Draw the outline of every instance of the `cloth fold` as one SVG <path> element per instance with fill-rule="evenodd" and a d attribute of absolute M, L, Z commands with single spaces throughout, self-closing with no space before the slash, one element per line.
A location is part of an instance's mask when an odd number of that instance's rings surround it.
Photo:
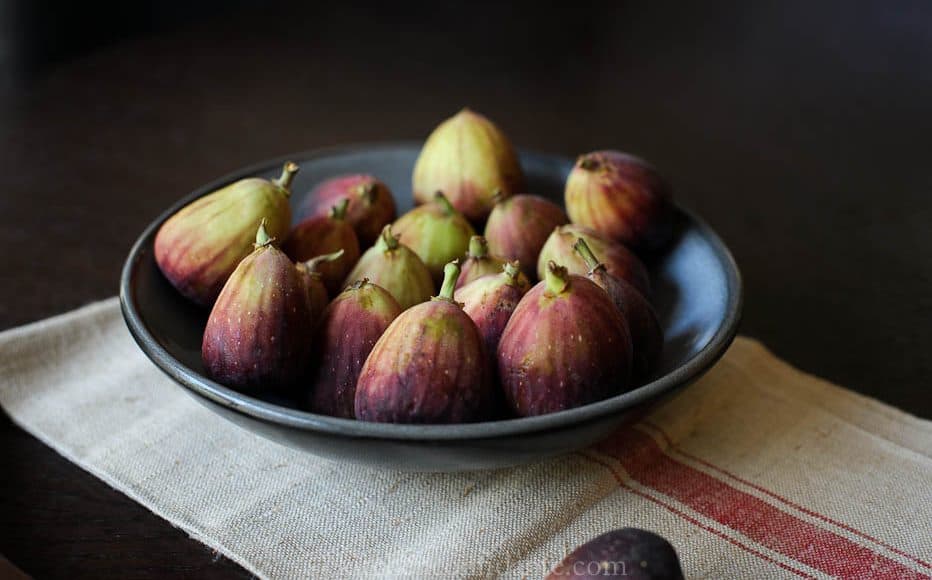
<path fill-rule="evenodd" d="M 513 469 L 457 474 L 410 474 L 323 460 L 254 436 L 208 411 L 171 382 L 140 352 L 123 324 L 115 297 L 64 315 L 0 333 L 0 404 L 16 423 L 79 466 L 259 576 L 272 578 L 380 576 L 385 577 L 542 577 L 572 548 L 607 530 L 635 525 L 662 534 L 677 548 L 687 577 L 932 577 L 932 424 L 791 368 L 754 341 L 740 336 L 722 360 L 703 378 L 594 447 L 550 461 Z"/>

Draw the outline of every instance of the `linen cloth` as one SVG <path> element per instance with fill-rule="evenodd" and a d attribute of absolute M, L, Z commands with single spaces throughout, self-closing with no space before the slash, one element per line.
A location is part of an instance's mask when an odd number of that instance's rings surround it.
<path fill-rule="evenodd" d="M 735 578 L 819 577 L 898 578 L 932 576 L 932 424 L 791 368 L 753 340 L 740 337 L 709 374 L 593 448 L 538 464 L 503 470 L 454 474 L 410 474 L 324 460 L 254 436 L 208 411 L 167 378 L 141 353 L 124 326 L 115 298 L 0 334 L 0 403 L 14 421 L 70 460 L 261 577 L 543 577 L 569 550 L 603 532 L 628 525 L 648 529 L 667 537 L 678 551 L 686 577 Z"/>

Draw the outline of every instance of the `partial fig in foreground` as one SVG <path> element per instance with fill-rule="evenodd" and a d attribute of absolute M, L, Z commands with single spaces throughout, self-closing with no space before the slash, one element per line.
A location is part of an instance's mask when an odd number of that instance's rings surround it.
<path fill-rule="evenodd" d="M 315 371 L 310 390 L 310 407 L 313 412 L 344 418 L 355 418 L 354 406 L 356 385 L 365 361 L 375 344 L 390 324 L 403 310 L 386 290 L 363 279 L 348 287 L 329 304 L 318 327 L 314 342 L 318 354 L 314 364 Z"/>
<path fill-rule="evenodd" d="M 255 250 L 241 261 L 224 286 L 208 318 L 202 341 L 202 358 L 208 376 L 227 386 L 244 390 L 280 390 L 295 384 L 306 368 L 312 342 L 312 323 L 305 283 L 294 264 L 285 254 L 273 246 L 263 223 L 256 234 Z"/>
<path fill-rule="evenodd" d="M 511 409 L 519 416 L 542 415 L 585 405 L 622 393 L 631 387 L 632 348 L 626 321 L 605 292 L 586 278 L 569 274 L 565 268 L 549 262 L 544 281 L 539 283 L 523 297 L 506 326 L 498 346 L 497 355 L 500 381 Z"/>
<path fill-rule="evenodd" d="M 589 269 L 588 278 L 604 290 L 625 317 L 632 340 L 634 372 L 636 378 L 646 378 L 658 366 L 663 345 L 663 332 L 653 308 L 640 292 L 627 282 L 608 273 L 604 264 L 600 263 L 584 240 L 580 237 L 574 247 Z"/>
<path fill-rule="evenodd" d="M 355 230 L 361 248 L 368 248 L 374 243 L 384 226 L 395 220 L 396 208 L 392 193 L 383 182 L 368 174 L 353 174 L 334 177 L 318 184 L 305 198 L 298 213 L 299 219 L 303 221 L 308 218 L 328 216 L 332 207 L 338 205 L 342 199 L 348 199 L 349 203 L 346 213 L 346 220 Z"/>
<path fill-rule="evenodd" d="M 360 247 L 354 230 L 346 220 L 346 213 L 349 203 L 348 199 L 344 199 L 332 207 L 328 216 L 309 218 L 298 224 L 291 232 L 282 248 L 293 260 L 302 262 L 324 254 L 331 254 L 342 249 L 344 253 L 339 259 L 319 264 L 318 269 L 330 295 L 335 295 L 340 291 L 342 283 L 347 274 L 353 267 L 360 256 Z"/>
<path fill-rule="evenodd" d="M 645 297 L 650 296 L 650 280 L 646 267 L 634 253 L 621 244 L 616 243 L 587 228 L 573 224 L 569 224 L 555 229 L 550 235 L 540 253 L 537 266 L 539 276 L 543 279 L 549 261 L 553 261 L 566 267 L 571 274 L 585 276 L 590 269 L 573 248 L 577 239 L 584 239 L 592 250 L 605 265 L 609 273 L 628 282 L 637 288 Z"/>
<path fill-rule="evenodd" d="M 556 227 L 569 223 L 569 218 L 560 206 L 539 196 L 526 194 L 508 196 L 502 193 L 487 220 L 484 233 L 491 253 L 507 260 L 519 261 L 526 276 L 532 280 L 537 279 L 537 269 L 538 257 L 547 239 Z"/>
<path fill-rule="evenodd" d="M 344 287 L 364 277 L 388 291 L 397 301 L 403 310 L 415 305 L 429 300 L 434 293 L 435 287 L 430 272 L 417 255 L 394 236 L 390 225 L 386 225 L 375 245 L 364 253 L 344 282 Z"/>
<path fill-rule="evenodd" d="M 591 228 L 612 240 L 632 247 L 653 249 L 663 245 L 669 238 L 672 231 L 672 196 L 669 186 L 651 165 L 636 157 L 616 151 L 607 150 L 593 152 L 580 157 L 566 180 L 565 201 L 568 214 L 573 222 Z"/>
<path fill-rule="evenodd" d="M 409 309 L 396 318 L 378 341 L 365 362 L 356 389 L 355 412 L 357 420 L 396 423 L 458 423 L 479 421 L 492 416 L 494 396 L 490 380 L 488 364 L 479 332 L 475 324 L 454 299 L 454 287 L 460 268 L 453 261 L 446 266 L 443 285 L 439 296 Z"/>
<path fill-rule="evenodd" d="M 634 580 L 682 580 L 684 576 L 676 551 L 669 542 L 657 534 L 637 528 L 625 528 L 605 533 L 578 547 L 570 554 L 547 576 L 547 580 L 557 580 L 565 578 L 600 580 L 610 577 L 621 577 Z"/>
<path fill-rule="evenodd" d="M 319 271 L 320 264 L 334 261 L 342 257 L 344 249 L 336 252 L 316 257 L 306 262 L 296 264 L 296 268 L 305 285 L 312 324 L 316 325 L 329 301 L 329 296 Z"/>
<path fill-rule="evenodd" d="M 469 248 L 464 259 L 461 264 L 461 272 L 457 284 L 457 289 L 480 277 L 491 274 L 496 274 L 501 272 L 506 260 L 490 255 L 488 245 L 485 239 L 481 236 L 472 236 L 469 243 Z"/>
<path fill-rule="evenodd" d="M 291 183 L 299 168 L 295 163 L 287 162 L 279 179 L 246 178 L 226 186 L 192 202 L 170 217 L 159 229 L 154 242 L 154 257 L 162 273 L 177 290 L 188 299 L 202 306 L 212 305 L 229 277 L 241 261 L 252 252 L 256 230 L 261 220 L 266 219 L 265 227 L 270 236 L 281 239 L 287 234 L 291 219 L 289 200 Z"/>
<path fill-rule="evenodd" d="M 475 232 L 467 219 L 453 207 L 444 194 L 438 191 L 431 202 L 413 209 L 399 218 L 393 226 L 393 230 L 401 243 L 409 248 L 418 255 L 431 273 L 436 285 L 442 280 L 444 267 L 448 262 L 462 258 L 469 246 L 469 241 Z"/>
<path fill-rule="evenodd" d="M 475 323 L 482 336 L 488 356 L 495 356 L 500 338 L 508 321 L 524 294 L 530 289 L 530 285 L 521 271 L 517 261 L 503 265 L 503 271 L 476 279 L 457 290 L 457 298 L 463 305 L 463 310 Z"/>

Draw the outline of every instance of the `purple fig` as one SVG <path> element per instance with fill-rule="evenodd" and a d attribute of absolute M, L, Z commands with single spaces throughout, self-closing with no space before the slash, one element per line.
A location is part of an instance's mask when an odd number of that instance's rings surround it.
<path fill-rule="evenodd" d="M 605 265 L 609 273 L 630 283 L 645 296 L 650 296 L 650 279 L 646 268 L 636 255 L 621 244 L 616 243 L 587 228 L 572 223 L 555 229 L 547 240 L 541 251 L 538 261 L 538 275 L 543 278 L 548 262 L 552 260 L 565 266 L 571 274 L 585 276 L 590 269 L 573 248 L 577 239 L 583 239 Z"/>
<path fill-rule="evenodd" d="M 481 336 L 475 324 L 454 299 L 454 287 L 459 274 L 459 266 L 452 262 L 446 266 L 443 284 L 439 296 L 406 310 L 396 318 L 378 341 L 364 364 L 357 386 L 355 401 L 356 419 L 367 421 L 401 423 L 456 423 L 478 421 L 489 417 L 492 411 L 494 397 Z"/>
<path fill-rule="evenodd" d="M 402 244 L 408 247 L 418 255 L 430 271 L 435 283 L 439 283 L 443 277 L 444 265 L 463 256 L 468 248 L 470 238 L 476 233 L 466 218 L 454 208 L 444 194 L 437 191 L 433 202 L 417 207 L 399 218 L 394 224 L 393 229 Z"/>
<path fill-rule="evenodd" d="M 536 268 L 539 254 L 551 232 L 558 226 L 569 223 L 569 218 L 560 206 L 539 196 L 523 194 L 511 196 L 502 196 L 495 205 L 486 223 L 484 234 L 488 242 L 490 253 L 508 260 L 518 260 L 522 266 L 522 270 L 529 279 L 537 279 Z"/>
<path fill-rule="evenodd" d="M 403 310 L 420 303 L 430 300 L 435 288 L 430 272 L 417 255 L 407 247 L 399 243 L 398 239 L 392 234 L 391 225 L 386 225 L 375 245 L 364 253 L 346 279 L 344 286 L 366 277 L 373 283 L 387 290 L 396 300 Z"/>
<path fill-rule="evenodd" d="M 485 219 L 494 204 L 493 199 L 497 192 L 508 194 L 519 191 L 523 188 L 524 178 L 517 156 L 510 142 L 501 130 L 485 117 L 466 108 L 440 124 L 427 139 L 416 162 L 413 174 L 413 190 L 415 203 L 420 204 L 430 203 L 436 191 L 444 191 L 454 207 L 472 221 L 478 223 Z"/>
<path fill-rule="evenodd" d="M 179 292 L 192 301 L 203 306 L 212 305 L 229 277 L 243 259 L 252 252 L 256 229 L 262 219 L 266 219 L 266 228 L 270 235 L 281 239 L 286 235 L 291 219 L 289 200 L 291 183 L 299 168 L 295 163 L 287 162 L 279 179 L 246 178 L 226 186 L 194 201 L 169 218 L 159 229 L 154 244 L 154 257 L 162 273 Z"/>
<path fill-rule="evenodd" d="M 651 532 L 634 528 L 625 528 L 608 532 L 593 539 L 574 550 L 548 575 L 546 580 L 557 580 L 565 578 L 577 578 L 599 580 L 609 577 L 621 577 L 634 580 L 683 580 L 683 574 L 677 553 L 671 544 L 660 536 Z"/>
<path fill-rule="evenodd" d="M 331 208 L 339 203 L 344 198 L 349 200 L 346 216 L 346 220 L 356 232 L 360 246 L 365 249 L 373 244 L 384 226 L 394 221 L 396 214 L 396 208 L 392 193 L 384 183 L 371 175 L 361 174 L 355 174 L 335 177 L 320 183 L 306 196 L 298 213 L 301 220 L 313 217 L 325 217 L 329 215 Z"/>
<path fill-rule="evenodd" d="M 464 312 L 475 322 L 484 341 L 486 352 L 492 357 L 496 352 L 500 338 L 509 319 L 523 296 L 530 288 L 530 284 L 520 270 L 517 262 L 504 264 L 502 273 L 487 275 L 472 281 L 457 290 L 457 299 L 462 302 Z"/>
<path fill-rule="evenodd" d="M 587 278 L 568 274 L 567 269 L 550 262 L 544 279 L 528 292 L 517 306 L 502 334 L 497 353 L 500 380 L 510 407 L 520 416 L 542 415 L 581 406 L 619 394 L 630 387 L 632 349 L 626 321 L 605 292 Z"/>
<path fill-rule="evenodd" d="M 589 227 L 610 239 L 634 247 L 657 248 L 667 241 L 672 231 L 672 196 L 669 187 L 652 166 L 637 158 L 620 152 L 607 150 L 590 153 L 580 157 L 566 182 L 565 199 L 568 215 L 574 223 Z"/>
<path fill-rule="evenodd" d="M 363 278 L 347 288 L 331 302 L 325 311 L 315 337 L 315 347 L 320 354 L 316 362 L 316 373 L 312 382 L 310 403 L 312 412 L 347 418 L 355 418 L 354 406 L 356 385 L 364 363 L 377 341 L 396 317 L 402 312 L 401 307 L 387 291 Z"/>
<path fill-rule="evenodd" d="M 330 295 L 335 295 L 340 291 L 342 283 L 347 274 L 353 267 L 360 256 L 359 244 L 353 228 L 346 220 L 346 212 L 349 202 L 346 198 L 331 208 L 329 216 L 308 218 L 293 229 L 282 248 L 293 260 L 302 262 L 320 255 L 333 253 L 341 249 L 345 252 L 338 260 L 318 264 L 318 270 Z"/>
<path fill-rule="evenodd" d="M 316 324 L 319 320 L 329 301 L 329 296 L 319 271 L 320 264 L 337 260 L 345 253 L 342 249 L 336 252 L 316 257 L 306 262 L 295 264 L 300 276 L 305 284 L 312 324 Z"/>
<path fill-rule="evenodd" d="M 284 253 L 274 247 L 263 222 L 256 235 L 255 250 L 241 261 L 224 286 L 209 316 L 202 341 L 202 359 L 208 375 L 222 384 L 239 389 L 280 389 L 295 384 L 303 373 L 310 355 L 312 324 L 305 284 L 294 264 Z"/>
<path fill-rule="evenodd" d="M 472 236 L 466 256 L 461 265 L 461 271 L 456 287 L 459 289 L 474 280 L 486 275 L 500 273 L 507 261 L 498 257 L 490 255 L 487 241 L 481 236 Z"/>
<path fill-rule="evenodd" d="M 663 332 L 653 308 L 640 292 L 627 282 L 608 273 L 604 264 L 600 263 L 584 240 L 580 238 L 573 247 L 583 259 L 589 269 L 587 277 L 604 290 L 625 317 L 632 340 L 634 372 L 636 378 L 646 378 L 659 362 L 663 344 Z"/>

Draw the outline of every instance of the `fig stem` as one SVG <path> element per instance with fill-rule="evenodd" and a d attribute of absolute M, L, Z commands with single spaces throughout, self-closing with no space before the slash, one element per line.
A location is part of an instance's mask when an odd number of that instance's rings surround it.
<path fill-rule="evenodd" d="M 299 166 L 293 162 L 289 161 L 284 164 L 281 176 L 273 181 L 275 184 L 285 192 L 286 196 L 290 196 L 290 187 L 295 176 L 299 170 Z"/>
<path fill-rule="evenodd" d="M 435 194 L 435 200 L 443 209 L 447 215 L 451 216 L 457 213 L 455 208 L 447 197 L 443 193 L 442 191 L 437 191 Z"/>
<path fill-rule="evenodd" d="M 596 169 L 600 166 L 600 162 L 595 156 L 591 155 L 583 155 L 579 160 L 579 167 L 587 171 L 591 171 Z"/>
<path fill-rule="evenodd" d="M 454 261 L 447 263 L 444 268 L 444 277 L 438 298 L 453 301 L 454 299 L 454 291 L 460 272 L 460 267 L 458 261 L 454 259 Z"/>
<path fill-rule="evenodd" d="M 344 250 L 342 249 L 335 252 L 314 257 L 304 263 L 310 271 L 314 272 L 319 264 L 335 261 L 344 255 Z"/>
<path fill-rule="evenodd" d="M 399 245 L 398 238 L 393 235 L 390 223 L 383 227 L 378 243 L 380 251 L 390 251 L 396 249 Z"/>
<path fill-rule="evenodd" d="M 349 198 L 342 198 L 338 203 L 331 208 L 330 213 L 330 218 L 337 220 L 344 220 L 346 216 L 347 210 L 349 203 Z"/>
<path fill-rule="evenodd" d="M 362 288 L 369 283 L 369 279 L 365 277 L 364 278 L 357 280 L 350 285 L 348 289 L 357 290 Z"/>
<path fill-rule="evenodd" d="M 513 262 L 506 262 L 503 266 L 503 271 L 505 275 L 509 278 L 509 283 L 513 285 L 517 282 L 518 277 L 521 272 L 520 268 L 520 264 L 517 260 Z"/>
<path fill-rule="evenodd" d="M 604 267 L 602 263 L 599 261 L 591 250 L 586 242 L 583 238 L 578 238 L 573 247 L 586 264 L 590 273 L 595 271 L 600 267 Z"/>
<path fill-rule="evenodd" d="M 367 204 L 371 204 L 374 199 L 377 187 L 376 183 L 371 181 L 361 185 L 358 190 L 358 194 L 361 199 Z"/>
<path fill-rule="evenodd" d="M 558 295 L 563 293 L 569 285 L 568 273 L 565 267 L 557 265 L 553 260 L 548 262 L 545 278 L 546 290 L 553 295 Z"/>
<path fill-rule="evenodd" d="M 491 199 L 492 204 L 495 205 L 504 201 L 510 197 L 510 195 L 506 193 L 500 188 L 496 188 L 493 192 Z"/>
<path fill-rule="evenodd" d="M 482 259 L 488 257 L 488 244 L 485 238 L 479 235 L 475 235 L 470 238 L 467 256 L 470 258 Z"/>
<path fill-rule="evenodd" d="M 274 240 L 274 238 L 270 237 L 266 229 L 267 218 L 262 218 L 259 225 L 256 235 L 254 247 L 257 249 L 262 247 L 269 246 Z"/>

